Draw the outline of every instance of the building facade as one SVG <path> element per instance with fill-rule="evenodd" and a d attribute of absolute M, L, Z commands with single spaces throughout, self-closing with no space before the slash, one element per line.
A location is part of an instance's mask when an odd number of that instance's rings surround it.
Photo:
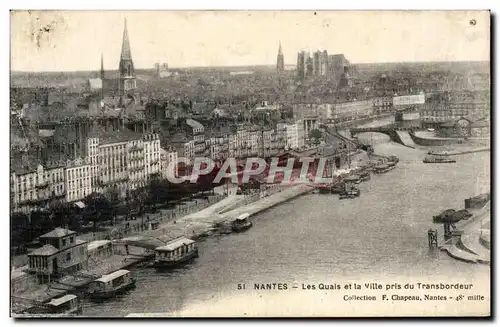
<path fill-rule="evenodd" d="M 11 174 L 11 201 L 12 211 L 30 212 L 32 210 L 46 206 L 52 199 L 64 198 L 66 193 L 65 184 L 65 165 L 62 163 L 49 163 L 45 165 L 40 164 L 31 169 L 29 163 L 25 162 L 17 166 Z"/>
<path fill-rule="evenodd" d="M 160 159 L 160 139 L 158 134 L 154 133 L 148 134 L 143 135 L 144 153 L 144 168 L 146 179 L 150 179 L 151 175 L 155 175 L 160 173 L 161 168 Z"/>
<path fill-rule="evenodd" d="M 420 114 L 421 118 L 424 123 L 433 124 L 454 121 L 463 117 L 467 118 L 471 121 L 475 121 L 484 119 L 489 121 L 490 117 L 490 96 L 489 91 L 466 91 L 454 92 L 446 91 L 428 94 L 424 105 L 420 108 Z"/>
<path fill-rule="evenodd" d="M 92 193 L 92 169 L 91 171 L 92 165 L 87 161 L 79 158 L 73 161 L 68 161 L 66 166 L 65 173 L 66 199 L 67 202 L 73 202 L 81 200 Z"/>
<path fill-rule="evenodd" d="M 169 169 L 173 169 L 173 171 L 174 177 L 178 177 L 178 173 L 177 160 L 178 156 L 177 151 L 174 150 L 174 148 L 170 148 L 166 149 L 161 148 L 160 151 L 161 173 L 161 174 L 162 179 L 167 179 L 169 175 L 170 174 Z"/>

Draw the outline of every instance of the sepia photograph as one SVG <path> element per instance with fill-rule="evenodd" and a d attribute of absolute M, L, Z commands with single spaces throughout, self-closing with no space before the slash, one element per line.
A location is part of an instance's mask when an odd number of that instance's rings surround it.
<path fill-rule="evenodd" d="M 491 317 L 491 62 L 491 12 L 487 10 L 373 10 L 369 11 L 299 10 L 10 10 L 9 142 L 10 214 L 10 316 L 16 318 L 237 318 L 316 317 L 343 318 L 370 317 Z"/>

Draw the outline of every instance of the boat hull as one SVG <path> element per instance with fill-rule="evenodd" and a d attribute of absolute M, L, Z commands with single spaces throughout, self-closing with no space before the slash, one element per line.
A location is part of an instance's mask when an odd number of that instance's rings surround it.
<path fill-rule="evenodd" d="M 248 222 L 248 223 L 240 225 L 234 225 L 232 226 L 232 230 L 237 233 L 242 232 L 243 232 L 249 229 L 253 226 L 252 222 Z"/>
<path fill-rule="evenodd" d="M 453 160 L 439 161 L 423 160 L 423 163 L 434 163 L 438 164 L 443 163 L 455 163 L 457 162 Z"/>
<path fill-rule="evenodd" d="M 136 286 L 136 280 L 134 279 L 129 283 L 115 290 L 104 292 L 95 292 L 95 291 L 89 294 L 90 298 L 95 301 L 100 301 L 111 298 L 115 297 L 115 296 L 123 294 L 130 290 L 135 288 Z"/>
<path fill-rule="evenodd" d="M 354 198 L 359 197 L 359 194 L 355 194 L 357 195 L 339 195 L 339 199 L 350 199 Z"/>
<path fill-rule="evenodd" d="M 152 267 L 157 269 L 158 270 L 172 269 L 183 265 L 191 262 L 195 259 L 199 257 L 198 248 L 190 253 L 181 258 L 176 260 L 166 261 L 157 261 L 152 264 Z"/>
<path fill-rule="evenodd" d="M 389 166 L 388 168 L 379 170 L 374 170 L 375 173 L 380 174 L 385 173 L 389 171 L 394 169 L 397 166 Z"/>

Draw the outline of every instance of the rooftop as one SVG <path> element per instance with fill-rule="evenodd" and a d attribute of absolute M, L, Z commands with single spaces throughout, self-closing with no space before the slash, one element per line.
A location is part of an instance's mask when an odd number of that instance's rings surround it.
<path fill-rule="evenodd" d="M 173 251 L 178 248 L 184 245 L 187 245 L 195 243 L 196 242 L 192 240 L 184 237 L 182 237 L 178 239 L 171 242 L 166 245 L 162 246 L 156 248 L 156 250 L 161 251 Z"/>
<path fill-rule="evenodd" d="M 88 251 L 90 251 L 98 248 L 105 245 L 112 243 L 110 240 L 95 240 L 97 241 L 93 241 L 88 244 Z"/>
<path fill-rule="evenodd" d="M 34 255 L 37 256 L 49 256 L 55 254 L 59 252 L 59 250 L 53 246 L 49 244 L 47 244 L 29 253 L 28 256 Z"/>
<path fill-rule="evenodd" d="M 115 130 L 116 131 L 111 130 L 107 130 L 99 126 L 95 126 L 91 132 L 89 133 L 89 137 L 95 137 L 99 138 L 99 144 L 108 144 L 125 142 L 133 140 L 142 140 L 142 135 L 138 133 L 131 131 L 127 129 Z"/>
<path fill-rule="evenodd" d="M 122 276 L 129 274 L 131 272 L 128 270 L 119 270 L 110 274 L 102 276 L 102 277 L 96 280 L 96 282 L 99 282 L 106 283 L 115 279 Z"/>
<path fill-rule="evenodd" d="M 76 298 L 77 298 L 77 296 L 72 294 L 69 294 L 59 298 L 53 299 L 49 302 L 49 304 L 54 306 L 58 306 L 62 304 L 72 300 Z"/>
<path fill-rule="evenodd" d="M 77 232 L 62 228 L 56 228 L 52 231 L 47 233 L 39 237 L 42 238 L 58 238 L 62 237 L 77 234 L 75 233 Z"/>
<path fill-rule="evenodd" d="M 202 129 L 205 127 L 202 124 L 195 120 L 191 119 L 186 119 L 186 124 L 192 128 L 195 129 Z"/>

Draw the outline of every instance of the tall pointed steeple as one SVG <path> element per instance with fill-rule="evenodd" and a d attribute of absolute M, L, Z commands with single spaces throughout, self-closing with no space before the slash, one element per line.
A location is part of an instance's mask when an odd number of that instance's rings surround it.
<path fill-rule="evenodd" d="M 132 58 L 129 38 L 127 25 L 127 21 L 125 18 L 123 36 L 119 67 L 120 77 L 120 93 L 125 93 L 136 88 L 136 83 L 134 65 Z"/>
<path fill-rule="evenodd" d="M 124 29 L 122 42 L 121 57 L 119 58 L 124 59 L 132 59 L 131 55 L 130 44 L 128 33 L 127 23 L 127 19 L 125 17 L 124 24 Z"/>
<path fill-rule="evenodd" d="M 278 74 L 282 74 L 284 70 L 284 56 L 282 51 L 281 40 L 279 43 L 279 48 L 277 58 L 277 70 Z"/>
<path fill-rule="evenodd" d="M 103 82 L 105 78 L 104 68 L 103 59 L 103 54 L 101 54 L 101 64 L 100 77 Z"/>

